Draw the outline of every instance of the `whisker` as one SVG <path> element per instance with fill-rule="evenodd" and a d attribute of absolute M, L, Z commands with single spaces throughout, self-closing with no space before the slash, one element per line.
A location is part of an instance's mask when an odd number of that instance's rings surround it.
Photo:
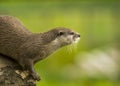
<path fill-rule="evenodd" d="M 76 53 L 77 51 L 77 43 L 74 43 L 66 47 L 67 54 Z"/>

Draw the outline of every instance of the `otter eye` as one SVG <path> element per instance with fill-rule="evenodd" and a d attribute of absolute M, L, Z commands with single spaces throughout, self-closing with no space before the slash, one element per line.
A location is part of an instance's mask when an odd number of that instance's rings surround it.
<path fill-rule="evenodd" d="M 63 35 L 65 33 L 63 32 L 59 32 L 58 35 L 59 36 Z"/>
<path fill-rule="evenodd" d="M 70 35 L 74 35 L 74 32 L 70 32 Z"/>

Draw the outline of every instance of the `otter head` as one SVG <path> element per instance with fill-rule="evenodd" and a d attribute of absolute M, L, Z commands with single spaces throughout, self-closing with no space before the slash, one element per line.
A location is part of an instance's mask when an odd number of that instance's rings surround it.
<path fill-rule="evenodd" d="M 56 40 L 60 43 L 61 43 L 62 46 L 68 45 L 73 43 L 77 43 L 80 38 L 80 35 L 78 33 L 66 28 L 61 28 L 57 29 L 58 31 L 57 32 L 57 36 Z"/>

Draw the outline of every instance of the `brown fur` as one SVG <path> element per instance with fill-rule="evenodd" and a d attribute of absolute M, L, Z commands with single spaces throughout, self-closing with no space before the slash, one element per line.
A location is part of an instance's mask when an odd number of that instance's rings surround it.
<path fill-rule="evenodd" d="M 21 22 L 17 19 L 13 17 L 9 16 L 0 16 L 0 53 L 4 55 L 8 56 L 15 60 L 21 65 L 23 69 L 28 70 L 29 70 L 30 74 L 37 80 L 41 79 L 39 77 L 34 70 L 33 66 L 36 62 L 45 58 L 51 54 L 56 50 L 63 46 L 70 44 L 71 44 L 71 42 L 69 43 L 66 41 L 62 41 L 63 39 L 61 38 L 67 38 L 67 34 L 68 36 L 70 32 L 74 32 L 69 29 L 65 28 L 56 28 L 51 30 L 47 32 L 41 33 L 33 33 L 27 30 Z M 57 38 L 60 34 L 60 32 L 65 32 L 64 37 L 59 37 L 59 40 L 56 41 Z M 73 34 L 77 37 L 79 37 L 79 35 L 77 34 Z"/>

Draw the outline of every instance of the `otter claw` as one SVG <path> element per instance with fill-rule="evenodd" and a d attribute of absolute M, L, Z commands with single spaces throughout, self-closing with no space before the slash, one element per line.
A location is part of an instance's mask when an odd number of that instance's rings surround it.
<path fill-rule="evenodd" d="M 34 73 L 32 75 L 34 79 L 38 81 L 41 80 L 38 74 Z"/>

